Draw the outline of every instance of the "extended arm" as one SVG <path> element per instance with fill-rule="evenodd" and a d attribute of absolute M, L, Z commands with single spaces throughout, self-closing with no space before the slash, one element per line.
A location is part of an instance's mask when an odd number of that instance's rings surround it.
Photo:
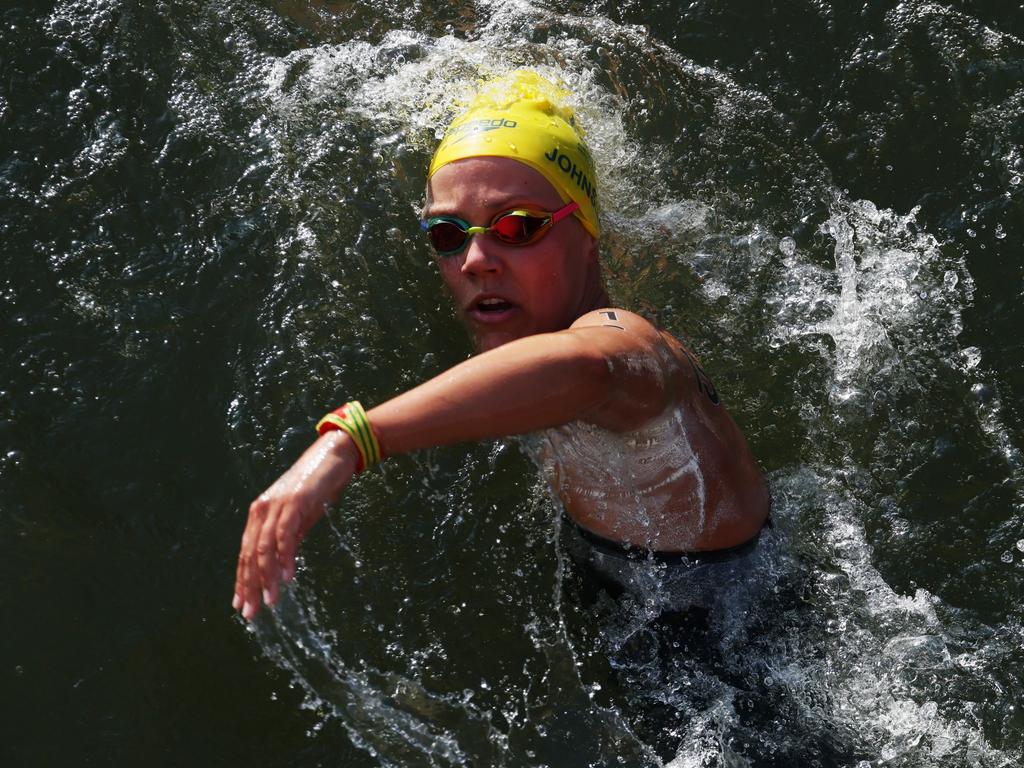
<path fill-rule="evenodd" d="M 519 339 L 463 362 L 435 378 L 368 411 L 369 419 L 387 456 L 433 446 L 527 433 L 583 418 L 611 429 L 628 429 L 663 411 L 669 396 L 659 354 L 657 332 L 643 319 L 618 309 L 586 314 L 567 330 Z M 258 612 L 261 599 L 271 605 L 277 600 L 279 581 L 293 577 L 298 544 L 350 481 L 358 459 L 353 442 L 342 432 L 330 432 L 319 438 L 276 483 L 251 504 L 237 568 L 234 605 L 248 620 Z"/>
<path fill-rule="evenodd" d="M 648 336 L 594 325 L 576 325 L 565 331 L 522 338 L 465 361 L 433 379 L 371 410 L 368 414 L 387 456 L 437 445 L 527 433 L 583 419 L 616 429 L 631 428 L 663 410 L 666 396 L 665 378 Z"/>

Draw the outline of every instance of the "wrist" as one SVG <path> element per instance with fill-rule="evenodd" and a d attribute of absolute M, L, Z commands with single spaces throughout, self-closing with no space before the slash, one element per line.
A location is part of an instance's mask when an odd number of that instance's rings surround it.
<path fill-rule="evenodd" d="M 351 467 L 354 472 L 360 463 L 361 459 L 359 452 L 352 438 L 342 430 L 331 430 L 326 432 L 318 438 L 318 442 L 322 444 L 335 458 L 342 461 Z"/>
<path fill-rule="evenodd" d="M 350 401 L 341 407 L 325 415 L 316 425 L 316 430 L 322 436 L 331 431 L 341 431 L 347 435 L 355 449 L 358 457 L 355 469 L 357 474 L 382 461 L 380 445 L 361 404 L 357 401 Z"/>

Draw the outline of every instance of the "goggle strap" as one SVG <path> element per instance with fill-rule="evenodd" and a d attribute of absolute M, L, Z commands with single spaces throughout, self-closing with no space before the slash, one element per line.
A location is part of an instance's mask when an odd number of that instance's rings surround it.
<path fill-rule="evenodd" d="M 573 201 L 551 215 L 551 224 L 558 223 L 558 222 L 574 213 L 580 207 L 577 202 Z"/>

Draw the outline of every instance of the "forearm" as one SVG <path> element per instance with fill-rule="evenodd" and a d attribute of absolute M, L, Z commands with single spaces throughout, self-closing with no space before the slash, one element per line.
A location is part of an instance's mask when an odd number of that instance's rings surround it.
<path fill-rule="evenodd" d="M 612 376 L 605 358 L 569 331 L 526 337 L 474 357 L 436 377 L 370 410 L 368 416 L 381 444 L 384 455 L 393 455 L 438 445 L 527 433 L 572 421 L 599 407 L 610 396 Z"/>

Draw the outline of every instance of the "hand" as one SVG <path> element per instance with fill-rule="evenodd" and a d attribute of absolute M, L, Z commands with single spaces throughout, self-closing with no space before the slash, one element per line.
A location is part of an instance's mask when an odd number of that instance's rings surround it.
<path fill-rule="evenodd" d="M 295 576 L 295 551 L 310 529 L 325 513 L 354 475 L 358 458 L 357 449 L 349 436 L 342 431 L 330 431 L 321 437 L 267 490 L 250 505 L 248 519 L 242 539 L 237 569 L 233 608 L 240 611 L 245 619 L 250 620 L 258 613 L 263 602 L 270 606 L 277 602 L 281 580 L 288 582 Z"/>

